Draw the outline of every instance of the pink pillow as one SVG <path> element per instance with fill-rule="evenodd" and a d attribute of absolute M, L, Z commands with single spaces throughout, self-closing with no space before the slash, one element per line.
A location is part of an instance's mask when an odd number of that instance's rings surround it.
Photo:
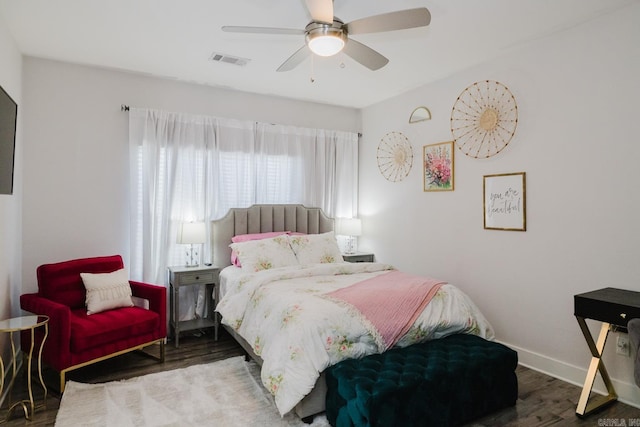
<path fill-rule="evenodd" d="M 235 243 L 250 241 L 255 240 L 260 240 L 274 237 L 285 234 L 290 234 L 290 231 L 281 231 L 279 232 L 269 232 L 261 233 L 247 234 L 237 235 L 232 237 L 232 242 Z M 241 265 L 236 253 L 232 249 L 231 258 L 231 263 L 236 266 L 241 268 Z"/>

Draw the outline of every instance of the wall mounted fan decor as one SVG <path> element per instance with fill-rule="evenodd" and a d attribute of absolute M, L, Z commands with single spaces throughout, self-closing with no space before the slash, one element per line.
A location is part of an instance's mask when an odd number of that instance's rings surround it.
<path fill-rule="evenodd" d="M 461 93 L 454 104 L 451 115 L 451 131 L 456 144 L 461 151 L 468 156 L 476 158 L 488 158 L 502 151 L 508 144 L 514 135 L 518 120 L 517 104 L 513 95 L 505 85 L 496 81 L 487 80 L 473 83 Z"/>
<path fill-rule="evenodd" d="M 409 173 L 412 167 L 413 159 L 413 148 L 408 138 L 402 132 L 388 132 L 381 140 L 377 149 L 377 160 L 379 169 L 381 173 L 388 181 L 395 182 L 402 181 Z"/>
<path fill-rule="evenodd" d="M 399 30 L 427 26 L 431 20 L 431 15 L 427 8 L 417 8 L 398 11 L 362 18 L 346 23 L 334 16 L 333 0 L 304 0 L 312 20 L 302 29 L 238 26 L 223 26 L 222 30 L 227 32 L 293 35 L 304 36 L 306 43 L 277 68 L 277 72 L 291 71 L 313 53 L 322 56 L 332 56 L 342 51 L 347 55 L 371 70 L 377 70 L 388 64 L 388 59 L 373 49 L 351 38 L 350 35 L 355 35 Z"/>

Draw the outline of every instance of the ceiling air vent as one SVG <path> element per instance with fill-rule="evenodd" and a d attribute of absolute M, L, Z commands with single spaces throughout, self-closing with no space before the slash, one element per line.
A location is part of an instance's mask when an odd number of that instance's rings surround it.
<path fill-rule="evenodd" d="M 244 66 L 250 62 L 250 59 L 219 53 L 214 52 L 209 58 L 211 61 L 218 62 L 226 63 L 239 66 Z"/>

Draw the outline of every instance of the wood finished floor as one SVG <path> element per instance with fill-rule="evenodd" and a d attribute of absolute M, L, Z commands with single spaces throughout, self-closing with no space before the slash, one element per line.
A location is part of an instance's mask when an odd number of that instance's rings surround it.
<path fill-rule="evenodd" d="M 617 402 L 599 412 L 581 419 L 574 414 L 581 388 L 518 365 L 517 371 L 519 390 L 519 397 L 516 405 L 470 423 L 465 427 L 514 426 L 587 426 L 620 425 L 613 423 L 624 421 L 628 427 L 631 420 L 640 421 L 640 409 Z M 217 343 L 210 334 L 199 336 L 186 334 L 180 338 L 180 348 L 176 349 L 171 341 L 166 347 L 166 355 L 164 365 L 140 353 L 131 353 L 77 370 L 69 374 L 68 378 L 75 381 L 94 383 L 130 378 L 156 372 L 181 368 L 196 364 L 208 363 L 243 354 L 243 350 L 222 329 Z M 42 408 L 37 411 L 32 421 L 26 421 L 19 410 L 11 419 L 1 426 L 22 426 L 37 427 L 54 425 L 60 401 L 57 391 L 58 376 L 53 372 L 45 369 L 44 375 L 49 391 L 46 409 Z M 22 377 L 14 389 L 14 398 L 26 395 L 22 387 Z M 36 397 L 42 400 L 42 392 L 36 387 Z M 6 402 L 0 413 L 1 418 L 6 414 Z"/>

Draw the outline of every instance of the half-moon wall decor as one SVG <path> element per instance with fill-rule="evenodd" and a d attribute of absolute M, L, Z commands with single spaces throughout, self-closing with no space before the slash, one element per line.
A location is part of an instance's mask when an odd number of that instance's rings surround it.
<path fill-rule="evenodd" d="M 451 131 L 457 147 L 468 156 L 476 158 L 488 158 L 502 151 L 509 143 L 514 135 L 518 120 L 517 104 L 513 95 L 505 85 L 497 81 L 485 80 L 473 84 L 465 89 L 455 101 L 451 115 Z"/>
<path fill-rule="evenodd" d="M 380 141 L 377 151 L 377 160 L 379 169 L 382 175 L 388 180 L 392 182 L 402 181 L 409 173 L 411 169 L 413 160 L 413 149 L 411 144 L 407 137 L 400 132 L 393 131 L 386 134 Z"/>
<path fill-rule="evenodd" d="M 426 107 L 422 106 L 415 108 L 411 114 L 409 119 L 409 123 L 415 123 L 423 121 L 431 120 L 431 114 L 430 110 Z"/>

